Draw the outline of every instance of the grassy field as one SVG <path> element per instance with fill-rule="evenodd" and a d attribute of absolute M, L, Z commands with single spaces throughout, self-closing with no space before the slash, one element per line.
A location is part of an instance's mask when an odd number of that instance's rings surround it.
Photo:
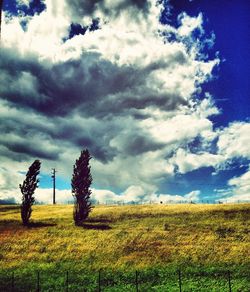
<path fill-rule="evenodd" d="M 37 271 L 40 271 L 40 288 L 44 291 L 65 291 L 65 285 L 72 291 L 96 291 L 99 284 L 99 272 L 101 268 L 100 281 L 104 291 L 135 291 L 136 278 L 134 271 L 138 271 L 138 283 L 139 291 L 179 291 L 179 275 L 177 271 L 181 268 L 181 277 L 182 291 L 229 291 L 228 275 L 226 271 L 230 270 L 232 291 L 250 291 L 249 277 L 250 273 L 250 204 L 222 205 L 203 205 L 188 204 L 184 205 L 153 205 L 131 206 L 98 206 L 94 208 L 88 221 L 81 227 L 75 227 L 72 218 L 72 205 L 40 206 L 33 206 L 32 223 L 30 227 L 22 227 L 20 219 L 20 210 L 18 206 L 0 206 L 0 291 L 7 291 L 11 288 L 12 275 L 14 271 L 14 284 L 16 291 L 35 291 L 37 285 Z M 66 274 L 68 270 L 68 281 Z"/>

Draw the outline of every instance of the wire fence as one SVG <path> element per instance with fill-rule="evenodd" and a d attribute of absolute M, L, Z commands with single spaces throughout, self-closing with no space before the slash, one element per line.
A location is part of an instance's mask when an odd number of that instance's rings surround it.
<path fill-rule="evenodd" d="M 0 291 L 23 292 L 30 291 L 34 291 L 38 292 L 43 291 L 64 291 L 68 292 L 81 291 L 133 291 L 140 292 L 155 291 L 171 291 L 175 292 L 194 291 L 214 291 L 218 292 L 223 291 L 233 292 L 231 291 L 250 292 L 250 274 L 246 274 L 234 275 L 231 271 L 208 272 L 204 271 L 198 272 L 190 272 L 178 270 L 172 273 L 154 270 L 153 272 L 137 271 L 125 273 L 100 270 L 92 274 L 84 273 L 79 273 L 68 271 L 61 273 L 54 272 L 49 274 L 45 271 L 37 271 L 33 273 L 20 274 L 20 270 L 18 273 L 12 272 L 5 275 L 1 274 L 0 285 Z"/>
<path fill-rule="evenodd" d="M 116 206 L 131 205 L 165 205 L 186 204 L 202 204 L 207 205 L 207 204 L 211 205 L 230 204 L 245 204 L 250 203 L 250 200 L 238 200 L 233 202 L 224 200 L 225 201 L 209 200 L 179 200 L 155 201 L 157 200 L 145 201 L 142 200 L 138 201 L 129 201 L 129 202 L 121 200 L 119 201 L 111 200 L 107 200 L 105 201 L 92 201 L 93 206 L 94 205 L 107 205 L 112 206 L 112 205 Z M 74 204 L 74 201 L 69 200 L 59 204 L 71 205 Z M 35 203 L 38 205 L 46 205 L 46 203 L 38 202 Z"/>
<path fill-rule="evenodd" d="M 161 204 L 165 205 L 184 204 L 209 204 L 213 205 L 224 204 L 244 204 L 250 203 L 250 199 L 248 200 L 236 200 L 232 202 L 233 201 L 222 200 L 224 201 L 216 200 L 146 200 L 148 201 L 140 200 L 135 201 L 113 200 L 104 200 L 106 201 L 91 200 L 92 205 L 116 205 L 120 206 L 125 205 L 154 205 Z M 21 204 L 19 204 L 14 201 L 10 201 L 0 200 L 0 205 L 9 205 L 18 206 Z M 61 201 L 57 204 L 62 205 L 70 205 L 74 204 L 74 200 L 64 200 L 66 201 Z M 48 203 L 49 202 L 35 201 L 34 205 L 47 205 Z"/>
<path fill-rule="evenodd" d="M 119 201 L 107 200 L 104 202 L 96 201 L 92 204 L 99 205 L 154 205 L 161 204 L 165 205 L 178 204 L 217 204 L 215 205 L 222 204 L 232 204 L 232 202 L 231 201 L 227 201 L 205 200 L 179 200 L 155 201 L 157 200 L 145 201 L 142 200 L 138 201 L 129 201 L 131 202 Z M 233 202 L 233 204 L 239 204 L 250 203 L 250 199 L 249 201 L 243 200 L 245 201 L 238 200 Z M 69 204 L 73 204 L 75 202 L 71 201 L 66 202 Z"/>

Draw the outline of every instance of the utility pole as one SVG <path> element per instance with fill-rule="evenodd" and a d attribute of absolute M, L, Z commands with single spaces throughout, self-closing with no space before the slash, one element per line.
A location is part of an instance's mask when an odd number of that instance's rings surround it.
<path fill-rule="evenodd" d="M 56 171 L 55 168 L 52 168 L 52 175 L 51 176 L 53 180 L 53 205 L 57 204 L 56 203 L 55 198 L 55 186 L 56 174 L 55 176 Z"/>

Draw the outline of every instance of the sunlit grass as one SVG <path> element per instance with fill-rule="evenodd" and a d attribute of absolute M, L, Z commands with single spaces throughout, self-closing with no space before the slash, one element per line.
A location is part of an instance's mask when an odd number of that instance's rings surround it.
<path fill-rule="evenodd" d="M 250 264 L 249 256 L 250 244 L 250 204 L 224 205 L 204 205 L 186 204 L 184 205 L 153 205 L 131 206 L 98 206 L 94 208 L 88 221 L 83 227 L 74 227 L 72 214 L 73 210 L 73 205 L 39 206 L 33 206 L 32 220 L 33 224 L 29 227 L 22 227 L 20 217 L 20 209 L 16 206 L 0 206 L 0 270 L 33 269 L 47 269 L 57 267 L 64 268 L 84 269 L 91 271 L 103 270 L 129 271 L 138 270 L 144 271 L 148 269 L 165 267 L 170 269 L 194 267 L 218 267 L 234 269 L 244 268 Z"/>

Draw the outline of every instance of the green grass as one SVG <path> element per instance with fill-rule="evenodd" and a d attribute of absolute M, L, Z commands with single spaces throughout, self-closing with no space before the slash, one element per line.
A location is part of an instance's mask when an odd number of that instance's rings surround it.
<path fill-rule="evenodd" d="M 182 279 L 183 291 L 229 291 L 227 270 L 231 271 L 233 291 L 250 291 L 249 279 L 250 275 L 250 228 L 250 204 L 224 205 L 154 205 L 132 206 L 99 206 L 95 207 L 89 219 L 83 227 L 75 227 L 72 218 L 73 206 L 34 206 L 32 216 L 32 224 L 29 228 L 21 226 L 20 215 L 20 210 L 18 206 L 0 206 L 0 291 L 10 289 L 12 273 L 14 273 L 16 291 L 36 291 L 37 270 L 40 272 L 42 291 L 65 291 L 66 270 L 69 274 L 69 291 L 83 291 L 84 287 L 89 291 L 96 291 L 98 284 L 98 272 L 101 268 L 101 284 L 105 291 L 135 291 L 135 271 L 138 270 L 138 279 L 139 291 L 179 291 L 178 270 L 182 270 Z"/>

